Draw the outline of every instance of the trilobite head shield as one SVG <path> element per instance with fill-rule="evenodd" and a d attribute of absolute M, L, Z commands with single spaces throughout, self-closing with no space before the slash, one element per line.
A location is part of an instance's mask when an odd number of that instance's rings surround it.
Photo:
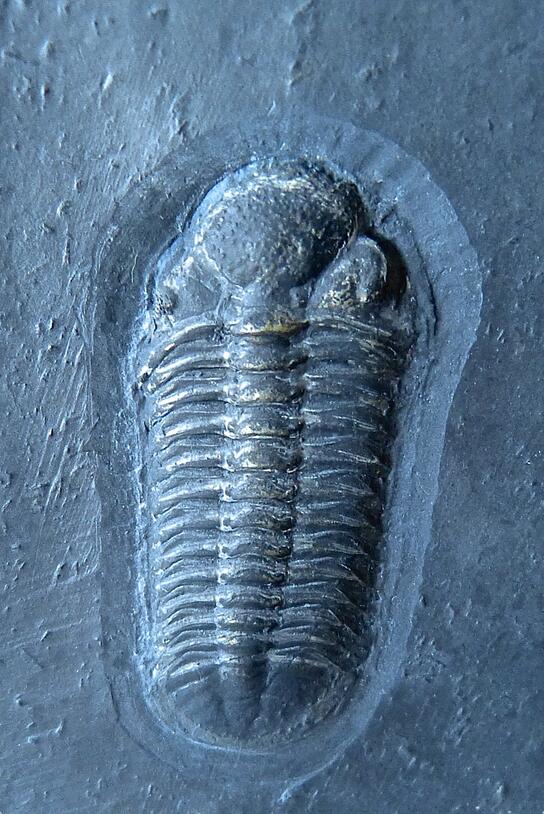
<path fill-rule="evenodd" d="M 191 227 L 189 252 L 193 258 L 238 286 L 271 279 L 281 284 L 300 285 L 317 276 L 356 232 L 362 219 L 362 208 L 356 187 L 350 182 L 337 178 L 317 165 L 299 162 L 269 162 L 241 170 L 229 176 L 215 187 L 204 199 Z"/>
<path fill-rule="evenodd" d="M 365 216 L 358 190 L 354 184 L 319 164 L 305 160 L 281 162 L 270 160 L 245 167 L 226 176 L 204 197 L 184 235 L 184 254 L 181 264 L 156 293 L 159 300 L 168 299 L 172 292 L 195 278 L 219 283 L 223 288 L 223 303 L 231 299 L 250 311 L 254 309 L 263 314 L 271 309 L 270 317 L 287 317 L 287 313 L 305 307 L 313 283 L 340 252 L 352 244 L 365 225 Z M 350 278 L 358 294 L 365 298 L 365 292 L 381 287 L 385 261 L 379 251 L 374 252 L 374 275 L 372 253 L 366 243 L 363 250 L 359 247 L 360 262 L 357 270 L 356 246 L 350 256 Z M 346 289 L 346 279 L 339 280 L 340 287 Z"/>
<path fill-rule="evenodd" d="M 157 286 L 157 297 L 173 291 L 168 319 L 158 321 L 143 346 L 142 409 L 146 418 L 144 495 L 148 513 L 148 638 L 142 662 L 151 696 L 166 724 L 214 742 L 261 742 L 290 737 L 332 713 L 340 705 L 368 650 L 369 613 L 374 599 L 376 566 L 380 558 L 383 486 L 388 470 L 389 413 L 402 361 L 392 337 L 390 305 L 378 296 L 383 291 L 387 264 L 378 246 L 365 235 L 364 209 L 356 186 L 317 162 L 269 160 L 250 165 L 225 177 L 205 196 L 181 238 L 184 249 L 167 264 Z"/>

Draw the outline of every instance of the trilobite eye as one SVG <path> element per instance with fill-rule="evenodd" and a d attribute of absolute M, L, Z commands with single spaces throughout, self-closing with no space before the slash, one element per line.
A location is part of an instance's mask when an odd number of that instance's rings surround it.
<path fill-rule="evenodd" d="M 355 243 L 355 251 L 350 252 L 350 256 L 357 269 L 357 293 L 359 302 L 363 303 L 377 298 L 382 294 L 388 271 L 386 258 L 377 243 L 370 239 L 361 239 Z"/>
<path fill-rule="evenodd" d="M 330 309 L 356 309 L 367 302 L 377 299 L 383 291 L 387 273 L 387 263 L 385 257 L 376 242 L 368 238 L 359 238 L 333 263 L 320 279 L 312 298 L 314 306 Z"/>

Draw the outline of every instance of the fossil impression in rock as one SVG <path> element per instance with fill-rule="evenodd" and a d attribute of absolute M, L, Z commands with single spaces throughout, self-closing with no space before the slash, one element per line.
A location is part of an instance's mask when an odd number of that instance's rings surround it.
<path fill-rule="evenodd" d="M 203 198 L 178 241 L 163 255 L 152 286 L 148 315 L 135 352 L 136 394 L 142 455 L 143 563 L 139 577 L 144 595 L 140 663 L 149 700 L 166 727 L 215 744 L 258 744 L 294 738 L 340 709 L 357 680 L 372 642 L 378 578 L 383 555 L 383 531 L 397 395 L 414 336 L 405 281 L 392 280 L 382 249 L 368 236 L 366 215 L 357 186 L 319 161 L 274 159 L 251 164 L 225 177 Z"/>

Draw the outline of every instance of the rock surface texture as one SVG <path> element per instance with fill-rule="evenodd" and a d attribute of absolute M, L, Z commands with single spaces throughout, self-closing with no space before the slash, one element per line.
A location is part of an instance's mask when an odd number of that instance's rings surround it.
<path fill-rule="evenodd" d="M 373 814 L 442 813 L 530 814 L 543 811 L 542 583 L 542 355 L 544 284 L 542 264 L 544 102 L 542 4 L 533 0 L 482 2 L 318 0 L 193 2 L 186 0 L 57 1 L 7 0 L 2 3 L 0 47 L 3 148 L 0 157 L 1 233 L 0 521 L 2 526 L 0 635 L 0 812 L 59 814 L 78 811 L 202 814 Z M 411 495 L 391 517 L 386 553 L 394 579 L 383 588 L 384 610 L 371 616 L 380 659 L 364 656 L 367 682 L 354 681 L 354 705 L 332 709 L 336 723 L 275 753 L 286 732 L 252 705 L 266 703 L 268 678 L 256 668 L 231 686 L 245 697 L 245 719 L 235 718 L 248 749 L 217 745 L 233 736 L 228 710 L 192 710 L 193 729 L 164 706 L 167 666 L 161 655 L 156 685 L 151 679 L 153 635 L 141 621 L 141 596 L 159 613 L 157 581 L 141 556 L 145 529 L 161 534 L 143 504 L 139 527 L 134 520 L 146 482 L 157 501 L 168 502 L 168 488 L 129 456 L 138 408 L 155 412 L 160 363 L 140 381 L 148 315 L 156 318 L 156 340 L 198 313 L 193 304 L 225 295 L 223 323 L 235 325 L 240 315 L 300 320 L 300 310 L 335 301 L 335 269 L 377 242 L 390 270 L 404 268 L 418 281 L 414 359 L 429 359 L 427 372 L 409 363 L 404 375 L 424 417 L 415 447 L 404 436 L 398 493 Z M 206 220 L 205 193 L 243 166 L 266 158 L 294 160 L 307 156 L 355 179 L 369 222 L 354 228 L 351 198 L 338 209 L 338 234 L 326 236 L 318 259 L 304 232 L 302 257 L 313 256 L 311 269 L 286 263 L 286 278 L 274 278 L 290 305 L 278 316 L 277 296 L 264 278 L 254 287 L 250 241 L 219 266 L 215 287 L 193 290 L 190 313 L 168 322 L 187 302 L 174 296 L 190 230 Z M 175 357 L 184 364 L 219 347 L 244 363 L 282 364 L 273 386 L 303 389 L 300 411 L 287 409 L 288 442 L 266 445 L 266 456 L 289 454 L 300 442 L 298 422 L 312 395 L 312 371 L 297 374 L 297 353 L 327 367 L 327 387 L 340 383 L 333 335 L 326 338 L 327 359 L 320 362 L 321 332 L 313 349 L 310 325 L 303 337 L 254 349 L 254 336 L 217 334 Z M 254 665 L 285 645 L 280 623 L 271 631 L 263 623 L 245 641 Z M 236 376 L 231 365 L 217 374 L 230 395 L 228 419 L 239 433 L 247 415 L 239 405 L 248 374 Z M 214 642 L 224 655 L 243 645 L 225 635 L 232 617 L 215 613 Z M 270 582 L 303 578 L 284 571 L 286 559 L 271 556 Z M 480 285 L 471 245 L 484 275 L 483 304 L 475 343 Z M 283 503 L 272 524 L 291 529 L 292 515 Z M 245 490 L 248 484 L 233 465 L 227 488 Z M 225 461 L 238 443 L 223 436 L 220 448 Z M 297 701 L 290 714 L 295 729 L 304 707 Z M 298 522 L 284 554 L 296 549 Z M 308 277 L 320 268 L 315 284 L 307 295 Z M 365 292 L 355 276 L 356 303 Z M 323 634 L 328 621 L 311 617 Z M 231 513 L 213 520 L 232 525 Z"/>

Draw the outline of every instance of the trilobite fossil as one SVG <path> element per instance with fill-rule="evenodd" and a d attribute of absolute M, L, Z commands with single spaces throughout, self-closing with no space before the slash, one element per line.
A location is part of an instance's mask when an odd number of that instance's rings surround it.
<path fill-rule="evenodd" d="M 367 216 L 357 186 L 321 162 L 303 159 L 258 161 L 227 175 L 203 197 L 180 237 L 162 257 L 151 287 L 148 315 L 135 352 L 136 388 L 143 465 L 141 487 L 146 554 L 140 576 L 146 621 L 140 641 L 140 664 L 150 702 L 166 726 L 215 743 L 258 743 L 290 738 L 341 708 L 366 659 L 371 642 L 384 540 L 383 532 L 397 396 L 414 337 L 409 287 L 398 268 L 392 271 L 379 244 L 369 236 Z"/>

